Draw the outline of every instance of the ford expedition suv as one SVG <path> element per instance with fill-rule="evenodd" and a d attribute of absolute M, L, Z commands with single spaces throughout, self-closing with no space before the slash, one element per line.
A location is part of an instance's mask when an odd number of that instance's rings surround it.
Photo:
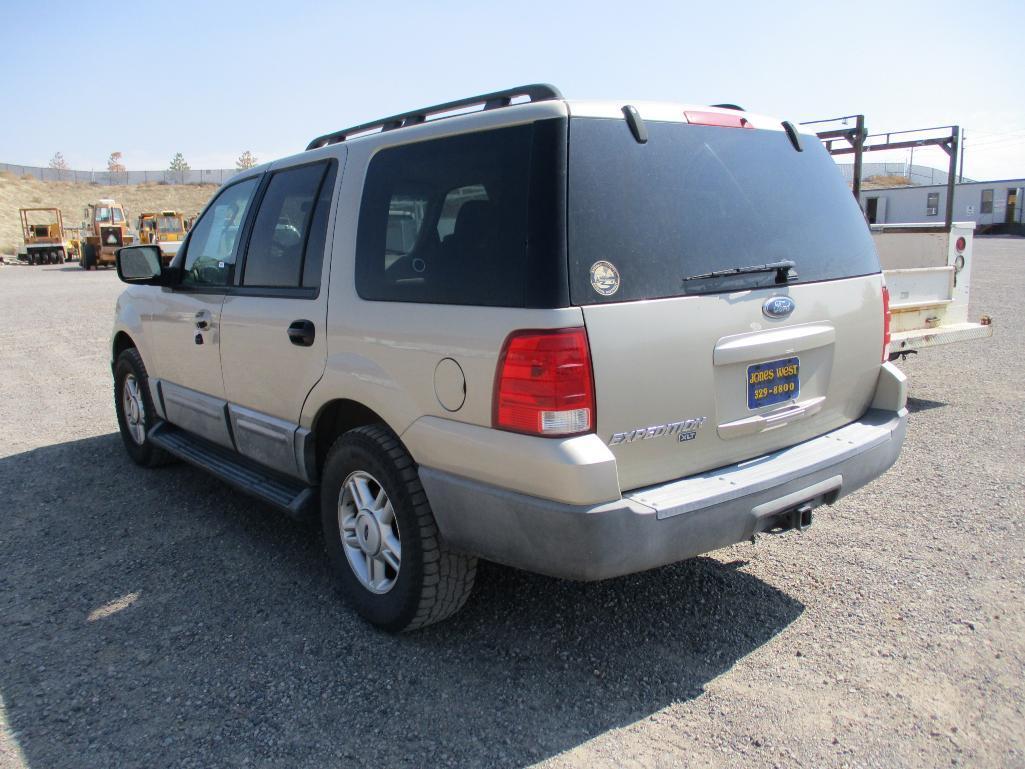
<path fill-rule="evenodd" d="M 906 430 L 906 379 L 888 360 L 887 291 L 866 221 L 817 138 L 784 121 L 726 106 L 568 101 L 553 87 L 537 84 L 405 113 L 317 138 L 298 155 L 241 172 L 215 194 L 168 267 L 152 245 L 121 248 L 117 272 L 129 286 L 118 300 L 111 346 L 117 416 L 126 449 L 140 466 L 180 458 L 293 515 L 319 514 L 330 559 L 348 601 L 369 622 L 393 631 L 415 629 L 459 610 L 472 587 L 478 557 L 562 578 L 598 580 L 657 567 L 770 532 L 807 527 L 817 506 L 832 503 L 879 476 L 896 461 Z"/>

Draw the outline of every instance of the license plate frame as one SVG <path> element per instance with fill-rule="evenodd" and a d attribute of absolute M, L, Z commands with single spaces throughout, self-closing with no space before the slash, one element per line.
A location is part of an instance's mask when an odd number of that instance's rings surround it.
<path fill-rule="evenodd" d="M 750 365 L 747 368 L 746 386 L 748 410 L 755 410 L 768 406 L 795 400 L 800 396 L 800 364 L 799 355 Z"/>

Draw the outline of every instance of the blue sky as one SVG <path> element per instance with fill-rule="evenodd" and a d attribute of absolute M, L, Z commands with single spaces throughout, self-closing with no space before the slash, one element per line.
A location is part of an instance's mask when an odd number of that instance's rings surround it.
<path fill-rule="evenodd" d="M 696 103 L 730 102 L 797 121 L 864 112 L 871 132 L 958 123 L 967 129 L 965 175 L 979 179 L 1025 176 L 1025 2 L 994 0 L 982 6 L 959 2 L 669 2 L 419 2 L 173 2 L 114 5 L 112 15 L 97 17 L 96 3 L 0 0 L 0 161 L 44 165 L 59 150 L 74 169 L 103 169 L 110 152 L 120 150 L 129 169 L 162 169 L 179 150 L 193 167 L 230 167 L 245 148 L 265 161 L 301 150 L 314 135 L 403 110 L 522 83 L 551 81 L 568 97 L 658 99 Z M 944 154 L 916 153 L 915 161 L 945 167 Z"/>

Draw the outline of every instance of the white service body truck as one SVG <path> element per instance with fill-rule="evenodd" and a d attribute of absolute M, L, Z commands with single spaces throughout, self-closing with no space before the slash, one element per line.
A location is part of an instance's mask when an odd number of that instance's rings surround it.
<path fill-rule="evenodd" d="M 976 323 L 968 318 L 970 284 L 973 258 L 974 222 L 954 222 L 950 227 L 915 224 L 872 224 L 871 230 L 889 292 L 890 310 L 892 314 L 890 358 L 908 354 L 922 348 L 991 337 L 992 329 L 990 317 L 984 314 Z"/>

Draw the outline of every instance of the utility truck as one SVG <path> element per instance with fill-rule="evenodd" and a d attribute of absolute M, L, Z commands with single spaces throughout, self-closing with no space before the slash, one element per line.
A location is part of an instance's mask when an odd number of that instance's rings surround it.
<path fill-rule="evenodd" d="M 953 205 L 960 136 L 958 125 L 867 135 L 863 114 L 804 123 L 804 125 L 825 127 L 816 134 L 832 156 L 854 155 L 852 192 L 860 201 L 862 153 L 897 149 L 939 147 L 949 158 L 944 224 L 869 224 L 888 290 L 889 310 L 891 314 L 890 360 L 913 354 L 922 349 L 945 344 L 988 338 L 992 335 L 992 319 L 984 314 L 977 321 L 969 320 L 968 312 L 975 223 L 953 221 Z M 939 214 L 939 198 L 934 213 Z"/>

